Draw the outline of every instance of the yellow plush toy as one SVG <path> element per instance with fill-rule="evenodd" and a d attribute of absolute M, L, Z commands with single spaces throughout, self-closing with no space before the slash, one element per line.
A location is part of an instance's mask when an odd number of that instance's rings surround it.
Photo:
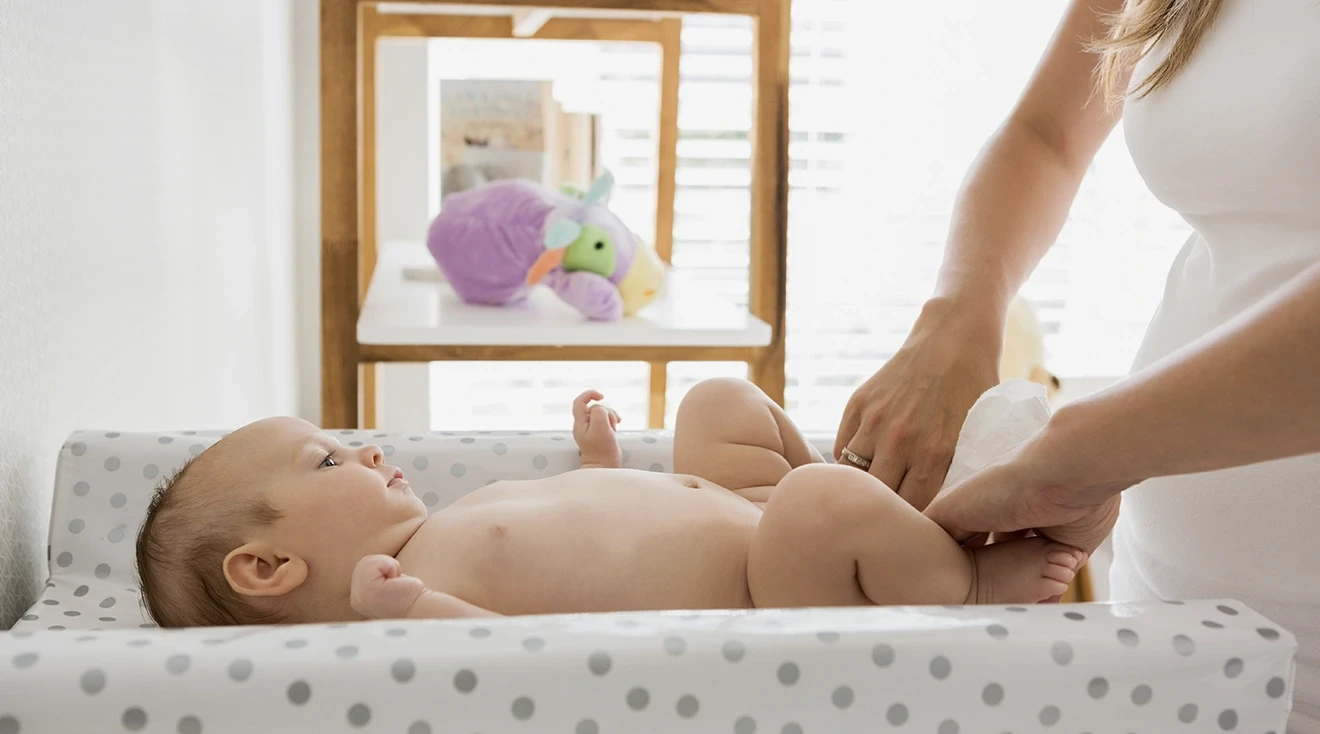
<path fill-rule="evenodd" d="M 1003 348 L 1000 364 L 1000 380 L 1021 379 L 1036 382 L 1044 386 L 1051 401 L 1057 396 L 1061 386 L 1060 380 L 1044 366 L 1045 350 L 1043 331 L 1034 309 L 1026 299 L 1018 296 L 1011 303 L 1007 314 Z"/>

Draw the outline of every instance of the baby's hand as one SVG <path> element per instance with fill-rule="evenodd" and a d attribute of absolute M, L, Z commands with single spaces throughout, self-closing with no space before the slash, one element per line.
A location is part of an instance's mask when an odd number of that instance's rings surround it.
<path fill-rule="evenodd" d="M 351 582 L 350 603 L 353 610 L 369 619 L 389 619 L 406 617 L 409 609 L 427 590 L 420 579 L 402 574 L 397 559 L 387 555 L 371 555 L 361 559 L 355 568 Z"/>
<path fill-rule="evenodd" d="M 573 435 L 582 455 L 583 466 L 595 466 L 611 468 L 619 468 L 622 463 L 622 453 L 615 434 L 615 429 L 621 419 L 616 412 L 598 403 L 592 403 L 605 397 L 597 391 L 588 390 L 576 398 L 573 404 L 574 425 Z"/>

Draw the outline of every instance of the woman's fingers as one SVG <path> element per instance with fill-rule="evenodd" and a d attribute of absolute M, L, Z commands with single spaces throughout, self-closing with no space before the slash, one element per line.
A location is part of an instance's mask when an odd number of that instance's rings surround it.
<path fill-rule="evenodd" d="M 861 410 L 856 401 L 856 393 L 853 399 L 849 401 L 846 407 L 837 432 L 833 452 L 833 456 L 836 461 L 840 461 L 842 456 L 842 450 L 853 441 L 860 425 L 860 416 Z"/>
<path fill-rule="evenodd" d="M 935 499 L 924 513 L 947 531 L 954 539 L 961 543 L 977 534 L 996 532 L 1002 533 L 1026 529 L 1017 518 L 1021 515 L 1016 506 L 1023 501 L 1023 492 L 1017 491 L 1000 467 L 992 466 L 971 477 L 961 484 Z"/>

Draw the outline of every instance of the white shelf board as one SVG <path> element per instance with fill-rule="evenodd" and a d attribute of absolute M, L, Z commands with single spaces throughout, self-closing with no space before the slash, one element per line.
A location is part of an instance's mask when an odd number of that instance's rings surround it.
<path fill-rule="evenodd" d="M 425 248 L 418 242 L 389 242 L 380 247 L 378 261 L 357 326 L 358 342 L 371 345 L 609 346 L 646 347 L 756 347 L 770 344 L 771 327 L 744 309 L 702 293 L 699 283 L 684 277 L 681 270 L 672 272 L 661 298 L 637 315 L 618 322 L 589 321 L 545 287 L 536 287 L 526 302 L 512 306 L 482 306 L 465 304 L 439 275 L 438 268 Z"/>

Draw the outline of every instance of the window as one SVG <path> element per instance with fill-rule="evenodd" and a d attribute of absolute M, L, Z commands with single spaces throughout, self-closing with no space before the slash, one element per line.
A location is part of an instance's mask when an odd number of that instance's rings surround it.
<path fill-rule="evenodd" d="M 1006 7 L 973 0 L 896 4 L 857 0 L 795 0 L 793 33 L 787 367 L 789 412 L 805 429 L 833 431 L 851 391 L 900 346 L 935 278 L 955 194 L 969 165 L 1016 98 L 1062 12 L 1057 1 L 1029 0 Z M 1059 241 L 1022 292 L 1035 303 L 1046 329 L 1051 369 L 1064 376 L 1107 377 L 1125 373 L 1160 295 L 1165 270 L 1190 228 L 1147 193 L 1128 156 L 1119 129 L 1096 158 Z M 692 269 L 717 293 L 745 305 L 747 269 L 751 32 L 746 19 L 699 17 L 685 21 L 674 266 Z M 432 428 L 567 428 L 569 400 L 587 386 L 601 389 L 625 417 L 624 427 L 645 427 L 647 367 L 639 363 L 438 363 L 432 366 Z M 652 231 L 658 55 L 650 46 L 604 45 L 563 57 L 566 97 L 610 100 L 603 110 L 603 160 L 620 181 L 612 205 L 638 232 Z M 431 48 L 436 56 L 498 44 L 503 68 L 482 70 L 493 76 L 543 71 L 545 47 L 529 42 L 439 42 Z M 683 393 L 697 380 L 714 375 L 745 374 L 742 363 L 680 363 L 669 366 L 669 423 Z"/>

